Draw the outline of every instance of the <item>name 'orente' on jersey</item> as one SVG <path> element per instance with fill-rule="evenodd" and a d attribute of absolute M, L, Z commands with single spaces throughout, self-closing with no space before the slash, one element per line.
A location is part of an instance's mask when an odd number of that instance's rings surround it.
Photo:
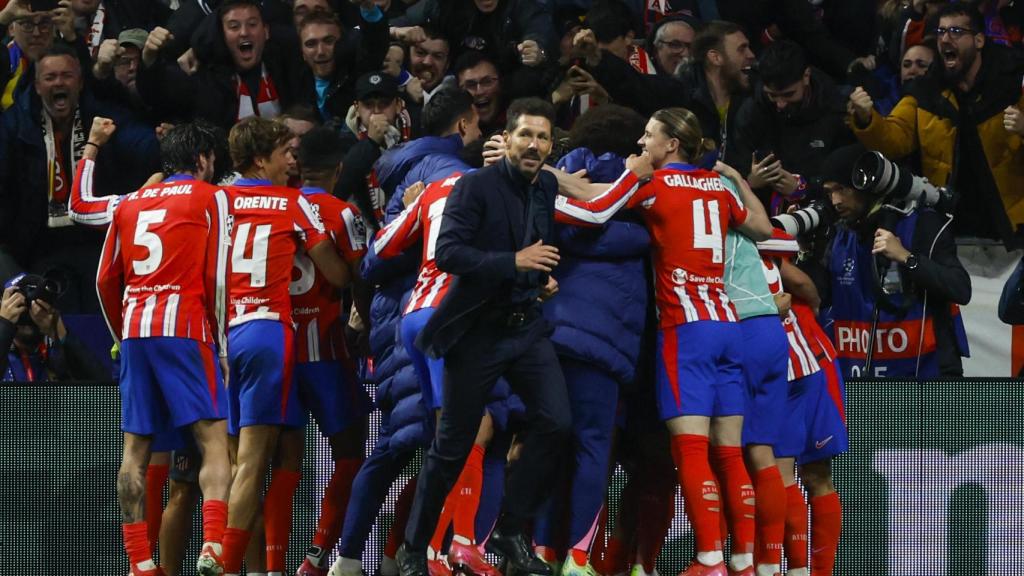
<path fill-rule="evenodd" d="M 420 239 L 425 238 L 421 263 L 417 281 L 404 312 L 406 315 L 420 309 L 435 307 L 442 301 L 452 281 L 451 275 L 438 269 L 435 260 L 435 250 L 445 206 L 448 198 L 462 173 L 455 173 L 447 178 L 433 182 L 396 218 L 377 233 L 374 242 L 374 249 L 380 258 L 391 258 L 396 256 Z"/>
<path fill-rule="evenodd" d="M 342 360 L 347 358 L 341 314 L 342 299 L 341 292 L 330 284 L 306 253 L 296 253 L 294 260 L 294 266 L 289 290 L 291 297 L 293 318 L 296 324 L 295 352 L 297 362 L 314 362 L 324 360 Z M 366 252 L 366 233 L 362 218 L 356 207 L 320 189 L 314 188 L 303 188 L 301 193 L 321 220 L 326 231 L 338 248 L 344 261 L 351 264 L 358 262 Z"/>
<path fill-rule="evenodd" d="M 292 306 L 289 290 L 292 268 L 296 254 L 310 249 L 317 244 L 328 239 L 321 221 L 307 200 L 295 189 L 243 180 L 228 188 L 233 218 L 229 286 L 229 327 L 255 319 L 274 320 L 290 325 L 292 321 Z"/>
<path fill-rule="evenodd" d="M 656 280 L 656 297 L 660 328 L 667 328 L 690 322 L 705 320 L 734 322 L 738 320 L 734 307 L 727 295 L 723 279 L 724 274 L 725 232 L 729 227 L 742 225 L 747 217 L 747 210 L 735 199 L 728 181 L 715 172 L 698 169 L 689 165 L 673 163 L 655 171 L 649 183 L 639 186 L 635 175 L 627 171 L 608 190 L 590 201 L 581 201 L 560 197 L 556 203 L 556 219 L 570 223 L 602 223 L 621 208 L 637 208 L 651 233 Z"/>
<path fill-rule="evenodd" d="M 162 183 L 146 187 L 123 197 L 113 211 L 100 263 L 98 289 L 102 309 L 112 333 L 119 334 L 122 339 L 164 336 L 189 338 L 204 342 L 214 339 L 223 346 L 222 333 L 214 334 L 214 327 L 223 331 L 228 243 L 228 196 L 224 190 L 186 176 L 172 176 Z"/>

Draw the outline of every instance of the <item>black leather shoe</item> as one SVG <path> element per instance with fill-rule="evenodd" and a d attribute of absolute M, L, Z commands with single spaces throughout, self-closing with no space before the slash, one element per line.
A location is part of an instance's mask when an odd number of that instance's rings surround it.
<path fill-rule="evenodd" d="M 396 554 L 396 562 L 398 566 L 400 576 L 429 576 L 428 573 L 426 551 L 419 552 L 408 549 L 406 545 L 402 543 Z"/>
<path fill-rule="evenodd" d="M 550 566 L 534 555 L 524 535 L 520 533 L 516 534 L 510 534 L 495 528 L 486 544 L 486 550 L 502 557 L 507 561 L 506 573 L 529 574 L 539 576 L 553 576 Z M 403 572 L 402 576 L 406 576 Z"/>

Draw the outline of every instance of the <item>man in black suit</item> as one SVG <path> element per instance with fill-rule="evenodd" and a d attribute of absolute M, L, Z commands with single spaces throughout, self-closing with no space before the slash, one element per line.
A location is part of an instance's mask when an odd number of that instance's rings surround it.
<path fill-rule="evenodd" d="M 421 472 L 403 546 L 397 558 L 402 576 L 427 576 L 426 547 L 437 523 L 446 496 L 453 486 L 470 451 L 490 392 L 499 377 L 504 376 L 527 405 L 527 424 L 519 435 L 523 445 L 520 458 L 510 467 L 502 514 L 487 544 L 488 550 L 505 557 L 513 568 L 532 574 L 551 575 L 549 567 L 533 555 L 523 529 L 542 498 L 541 487 L 566 442 L 570 424 L 570 410 L 563 376 L 540 312 L 539 301 L 554 294 L 558 285 L 548 275 L 560 260 L 557 249 L 551 245 L 555 196 L 559 192 L 555 176 L 541 169 L 551 149 L 554 111 L 550 103 L 534 98 L 515 100 L 507 111 L 506 156 L 495 164 L 461 177 L 447 201 L 434 255 L 439 269 L 457 276 L 454 284 L 416 341 L 427 354 L 445 359 L 446 377 L 439 425 Z"/>

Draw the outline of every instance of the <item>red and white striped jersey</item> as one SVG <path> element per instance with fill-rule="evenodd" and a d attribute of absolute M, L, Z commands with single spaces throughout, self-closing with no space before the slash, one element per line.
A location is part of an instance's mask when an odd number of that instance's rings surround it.
<path fill-rule="evenodd" d="M 82 225 L 99 228 L 104 228 L 110 224 L 115 209 L 124 196 L 114 195 L 96 197 L 93 189 L 95 162 L 90 159 L 82 158 L 78 163 L 69 201 L 69 214 L 73 222 Z"/>
<path fill-rule="evenodd" d="M 215 341 L 224 352 L 224 321 L 226 305 L 226 275 L 229 244 L 229 199 L 224 190 L 188 176 L 175 175 L 158 184 L 143 188 L 124 197 L 114 211 L 108 230 L 99 266 L 97 288 L 102 310 L 109 327 L 116 340 L 162 336 L 191 338 L 202 342 Z"/>
<path fill-rule="evenodd" d="M 452 281 L 451 275 L 438 269 L 434 259 L 436 245 L 446 202 L 461 174 L 457 172 L 444 179 L 433 182 L 396 218 L 377 233 L 374 242 L 374 249 L 378 256 L 385 259 L 395 257 L 421 238 L 426 238 L 423 247 L 422 259 L 417 281 L 403 315 L 420 309 L 436 307 L 444 297 Z"/>
<path fill-rule="evenodd" d="M 660 328 L 668 328 L 689 322 L 704 320 L 737 322 L 736 310 L 726 294 L 724 279 L 725 233 L 729 227 L 743 225 L 748 213 L 730 190 L 730 185 L 716 172 L 698 169 L 689 165 L 672 163 L 655 172 L 647 184 L 638 187 L 637 177 L 628 171 L 615 182 L 609 190 L 587 202 L 558 197 L 556 204 L 556 220 L 572 223 L 603 223 L 621 208 L 638 208 L 651 234 L 656 280 L 656 297 Z"/>
<path fill-rule="evenodd" d="M 295 254 L 294 263 L 289 290 L 291 297 L 292 313 L 296 326 L 295 347 L 297 362 L 313 362 L 327 360 L 345 360 L 349 358 L 341 319 L 342 307 L 342 293 L 330 284 L 305 252 Z M 358 210 L 352 205 L 318 188 L 302 188 L 301 192 L 323 223 L 325 230 L 337 246 L 343 260 L 358 270 L 358 263 L 366 251 L 366 230 Z"/>
<path fill-rule="evenodd" d="M 292 307 L 289 288 L 295 255 L 328 239 L 321 221 L 309 203 L 297 189 L 271 185 L 267 180 L 240 179 L 228 189 L 233 215 L 231 258 L 229 280 L 229 327 L 257 319 L 280 321 L 289 326 L 292 322 Z"/>
<path fill-rule="evenodd" d="M 792 381 L 818 372 L 820 368 L 811 341 L 802 329 L 800 321 L 792 308 L 805 304 L 794 299 L 791 308 L 783 322 L 789 345 L 788 380 Z M 784 293 L 780 267 L 776 260 L 794 257 L 799 251 L 799 244 L 794 238 L 775 228 L 772 238 L 757 243 L 766 277 L 772 295 Z"/>

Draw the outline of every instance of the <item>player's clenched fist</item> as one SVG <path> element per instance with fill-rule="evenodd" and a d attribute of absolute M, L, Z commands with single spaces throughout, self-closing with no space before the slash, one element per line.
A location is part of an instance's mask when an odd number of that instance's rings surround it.
<path fill-rule="evenodd" d="M 142 54 L 142 59 L 144 66 L 148 67 L 155 63 L 160 51 L 168 45 L 174 39 L 174 35 L 168 30 L 162 27 L 156 27 L 149 33 Z"/>
<path fill-rule="evenodd" d="M 858 87 L 851 93 L 848 104 L 848 112 L 853 115 L 858 125 L 865 126 L 870 123 L 873 107 L 873 100 L 866 90 L 862 87 Z"/>
<path fill-rule="evenodd" d="M 107 142 L 116 130 L 116 126 L 113 120 L 98 116 L 93 119 L 89 135 L 88 142 L 91 142 L 101 147 Z"/>
<path fill-rule="evenodd" d="M 548 245 L 544 245 L 543 241 L 539 240 L 535 243 L 515 253 L 515 264 L 517 271 L 532 271 L 551 272 L 558 263 L 560 258 L 556 247 Z"/>

